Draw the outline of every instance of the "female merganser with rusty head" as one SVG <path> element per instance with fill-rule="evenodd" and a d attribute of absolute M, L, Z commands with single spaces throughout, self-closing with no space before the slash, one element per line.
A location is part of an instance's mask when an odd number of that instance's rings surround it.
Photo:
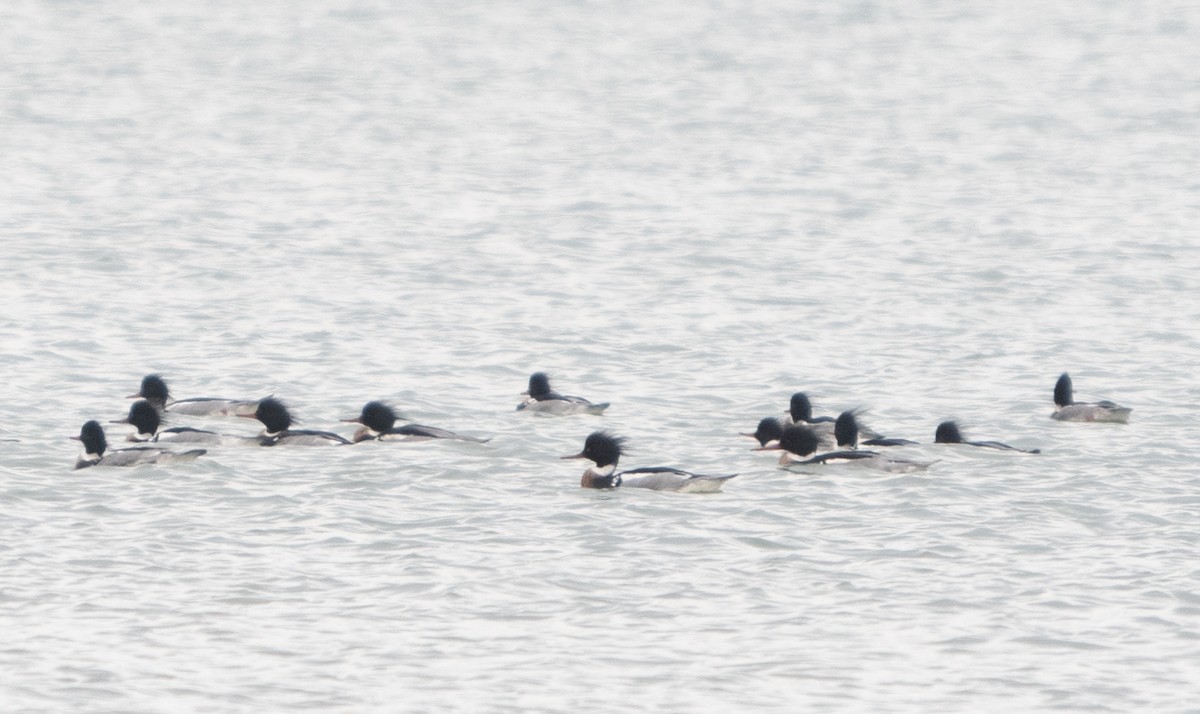
<path fill-rule="evenodd" d="M 485 443 L 491 439 L 461 435 L 444 429 L 416 424 L 407 424 L 396 427 L 396 422 L 402 418 L 392 407 L 381 401 L 371 401 L 364 405 L 358 418 L 342 419 L 343 422 L 360 424 L 361 428 L 353 435 L 353 441 L 357 443 L 366 440 L 378 440 L 383 441 L 410 440 L 449 439 L 481 443 Z"/>
<path fill-rule="evenodd" d="M 1062 421 L 1127 423 L 1132 409 L 1123 407 L 1107 400 L 1094 403 L 1074 403 L 1072 381 L 1068 373 L 1063 373 L 1057 381 L 1054 391 L 1055 412 L 1050 416 L 1054 419 Z"/>
<path fill-rule="evenodd" d="M 127 398 L 144 398 L 159 410 L 194 416 L 252 416 L 256 410 L 259 400 L 240 400 L 206 397 L 175 400 L 170 397 L 168 386 L 164 379 L 159 374 L 150 374 L 143 378 L 139 391 Z"/>
<path fill-rule="evenodd" d="M 719 492 L 724 482 L 738 475 L 702 475 L 667 467 L 646 467 L 614 472 L 624 449 L 625 439 L 602 431 L 592 432 L 586 439 L 583 450 L 578 454 L 560 457 L 564 459 L 589 459 L 596 464 L 583 473 L 580 486 L 584 488 L 613 489 L 621 487 L 680 492 Z"/>
<path fill-rule="evenodd" d="M 935 434 L 935 443 L 964 444 L 979 447 L 991 448 L 1001 450 L 1009 450 L 1024 453 L 1036 454 L 1040 453 L 1040 449 L 1022 449 L 999 442 L 993 441 L 967 441 L 963 438 L 956 422 L 952 421 L 944 421 L 937 426 Z"/>
<path fill-rule="evenodd" d="M 239 414 L 238 416 L 258 419 L 265 427 L 258 437 L 258 443 L 263 446 L 272 446 L 281 444 L 294 445 L 336 445 L 352 443 L 343 437 L 333 432 L 309 430 L 292 430 L 293 420 L 287 407 L 279 400 L 269 396 L 259 402 L 254 414 Z"/>
<path fill-rule="evenodd" d="M 553 415 L 586 414 L 601 415 L 610 403 L 593 403 L 581 397 L 562 395 L 552 390 L 548 375 L 542 371 L 530 375 L 527 391 L 521 393 L 528 397 L 517 406 L 517 410 Z"/>
<path fill-rule="evenodd" d="M 194 449 L 182 452 L 176 452 L 157 447 L 133 447 L 122 449 L 108 450 L 107 440 L 103 428 L 98 421 L 90 420 L 83 425 L 79 435 L 71 438 L 83 442 L 84 453 L 77 459 L 74 469 L 80 469 L 96 465 L 115 466 L 132 466 L 146 464 L 159 464 L 191 461 L 207 452 L 203 449 Z"/>

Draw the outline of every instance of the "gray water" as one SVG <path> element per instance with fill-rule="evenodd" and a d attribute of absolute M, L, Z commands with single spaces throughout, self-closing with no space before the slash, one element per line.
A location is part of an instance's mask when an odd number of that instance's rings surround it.
<path fill-rule="evenodd" d="M 1200 711 L 1200 480 L 1195 469 L 1200 352 L 1200 9 L 1190 3 L 689 3 L 534 4 L 134 2 L 116 5 L 20 0 L 0 6 L 0 629 L 0 709 L 5 712 L 456 711 Z M 369 399 L 389 399 L 416 421 L 494 439 L 489 443 L 364 444 L 333 449 L 215 447 L 194 465 L 72 471 L 80 423 L 122 417 L 141 376 L 161 371 L 179 396 L 283 397 L 310 428 L 338 429 Z M 847 470 L 791 475 L 738 435 L 806 390 L 823 414 L 861 406 L 876 430 L 925 442 L 904 455 L 938 462 L 916 476 Z M 666 465 L 740 476 L 714 496 L 578 489 L 582 462 L 559 461 L 599 427 L 631 438 L 624 466 Z M 605 417 L 541 418 L 513 411 L 530 372 L 551 369 L 559 390 L 614 403 Z M 1128 426 L 1050 421 L 1054 379 L 1070 370 L 1080 399 L 1112 399 L 1135 409 Z M 959 418 L 970 436 L 1044 450 L 1036 457 L 930 444 L 936 423 Z M 255 423 L 211 419 L 181 422 L 249 436 Z"/>

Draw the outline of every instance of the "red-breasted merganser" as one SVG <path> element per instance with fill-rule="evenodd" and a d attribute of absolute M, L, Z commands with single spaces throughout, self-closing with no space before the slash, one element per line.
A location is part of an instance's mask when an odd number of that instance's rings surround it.
<path fill-rule="evenodd" d="M 396 422 L 404 417 L 398 415 L 394 408 L 381 401 L 371 401 L 364 405 L 358 418 L 342 419 L 343 422 L 360 424 L 361 428 L 357 430 L 353 437 L 355 443 L 367 440 L 376 440 L 385 441 L 408 440 L 451 439 L 479 443 L 485 443 L 491 439 L 463 435 L 439 428 L 415 424 L 406 424 L 396 427 Z"/>
<path fill-rule="evenodd" d="M 1092 403 L 1078 403 L 1073 401 L 1073 383 L 1068 373 L 1063 373 L 1057 381 L 1054 391 L 1054 400 L 1056 408 L 1051 417 L 1059 421 L 1127 423 L 1132 409 L 1120 406 L 1108 400 Z"/>
<path fill-rule="evenodd" d="M 610 403 L 593 403 L 581 397 L 561 395 L 551 389 L 548 375 L 542 371 L 530 375 L 528 389 L 521 393 L 528 397 L 516 407 L 518 411 L 524 410 L 537 413 L 555 415 L 586 414 L 601 415 Z"/>
<path fill-rule="evenodd" d="M 726 481 L 738 475 L 702 475 L 667 467 L 644 467 L 619 472 L 615 471 L 625 443 L 625 439 L 602 431 L 592 432 L 586 439 L 583 450 L 578 454 L 560 457 L 564 459 L 588 459 L 596 463 L 584 472 L 580 484 L 582 488 L 613 489 L 621 487 L 680 492 L 718 492 Z"/>
<path fill-rule="evenodd" d="M 159 374 L 150 374 L 143 378 L 139 391 L 127 398 L 144 398 L 159 410 L 193 416 L 252 416 L 256 410 L 260 400 L 240 400 L 206 397 L 175 400 L 171 398 L 167 384 Z"/>
<path fill-rule="evenodd" d="M 1024 453 L 1035 454 L 1040 453 L 1040 449 L 1022 449 L 999 442 L 993 441 L 966 441 L 963 437 L 956 422 L 949 420 L 941 423 L 936 427 L 935 436 L 935 443 L 956 444 L 963 444 L 978 447 L 983 447 L 1001 450 L 1009 450 Z"/>
<path fill-rule="evenodd" d="M 338 434 L 326 431 L 306 430 L 294 430 L 290 428 L 293 423 L 293 419 L 287 407 L 279 400 L 273 397 L 260 400 L 254 414 L 239 414 L 238 416 L 257 419 L 264 425 L 264 429 L 258 436 L 259 445 L 270 446 L 283 444 L 292 445 L 333 445 L 350 444 L 351 442 Z"/>
<path fill-rule="evenodd" d="M 83 424 L 79 435 L 71 438 L 83 442 L 84 453 L 77 459 L 74 469 L 80 469 L 96 465 L 115 466 L 132 466 L 146 464 L 158 464 L 191 461 L 206 453 L 206 449 L 194 449 L 182 452 L 177 452 L 157 447 L 132 447 L 121 449 L 109 450 L 106 437 L 102 425 L 97 421 L 91 420 Z"/>

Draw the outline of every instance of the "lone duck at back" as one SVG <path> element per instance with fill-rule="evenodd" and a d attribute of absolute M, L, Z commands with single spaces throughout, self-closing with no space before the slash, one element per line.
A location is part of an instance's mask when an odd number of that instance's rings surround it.
<path fill-rule="evenodd" d="M 1107 400 L 1093 403 L 1082 403 L 1073 401 L 1073 383 L 1068 373 L 1064 373 L 1059 377 L 1054 390 L 1054 400 L 1056 407 L 1051 417 L 1058 421 L 1127 423 L 1132 410 Z"/>

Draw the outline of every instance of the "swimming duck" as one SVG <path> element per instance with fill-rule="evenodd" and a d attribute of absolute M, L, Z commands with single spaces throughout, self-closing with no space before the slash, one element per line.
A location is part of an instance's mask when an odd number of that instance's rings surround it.
<path fill-rule="evenodd" d="M 580 484 L 582 488 L 613 489 L 621 487 L 680 492 L 719 492 L 724 482 L 738 475 L 702 475 L 667 467 L 646 467 L 614 472 L 624 449 L 625 439 L 602 431 L 595 431 L 586 438 L 583 450 L 578 454 L 563 456 L 562 459 L 588 459 L 596 464 L 584 472 Z"/>
<path fill-rule="evenodd" d="M 489 439 L 462 435 L 443 429 L 416 424 L 395 425 L 398 419 L 402 419 L 393 408 L 381 401 L 372 401 L 365 404 L 358 418 L 342 419 L 343 422 L 360 424 L 361 428 L 357 430 L 353 437 L 354 443 L 374 439 L 382 441 L 406 440 L 450 439 L 479 443 L 486 443 Z"/>
<path fill-rule="evenodd" d="M 143 378 L 138 392 L 127 398 L 144 398 L 158 409 L 191 416 L 242 416 L 253 415 L 260 400 L 236 400 L 220 398 L 206 397 L 175 400 L 170 397 L 168 386 L 164 379 L 159 374 L 150 374 Z"/>
<path fill-rule="evenodd" d="M 837 446 L 844 449 L 854 449 L 861 445 L 881 447 L 914 445 L 918 442 L 900 438 L 889 438 L 879 435 L 860 442 L 859 437 L 862 428 L 857 419 L 858 410 L 848 410 L 841 413 L 838 417 L 835 424 L 835 434 Z"/>
<path fill-rule="evenodd" d="M 343 437 L 333 432 L 310 430 L 294 430 L 290 428 L 293 420 L 287 407 L 279 400 L 273 397 L 260 399 L 254 414 L 237 414 L 241 417 L 258 419 L 265 427 L 258 437 L 258 443 L 263 446 L 272 446 L 281 444 L 296 445 L 336 445 L 352 443 Z"/>
<path fill-rule="evenodd" d="M 1002 450 L 1008 450 L 1033 454 L 1041 453 L 1039 449 L 1022 449 L 999 442 L 993 441 L 965 441 L 955 421 L 945 421 L 936 426 L 935 437 L 935 443 L 964 444 L 979 447 L 984 447 Z"/>
<path fill-rule="evenodd" d="M 831 417 L 825 416 L 814 417 L 812 413 L 812 404 L 807 394 L 803 392 L 797 392 L 790 396 L 788 413 L 792 424 L 803 425 L 814 427 L 818 424 L 828 424 L 831 430 L 835 420 Z"/>
<path fill-rule="evenodd" d="M 133 466 L 137 465 L 184 462 L 193 460 L 206 453 L 206 449 L 194 449 L 182 452 L 176 452 L 157 447 L 131 447 L 123 449 L 109 450 L 106 437 L 102 425 L 97 421 L 91 420 L 84 423 L 79 435 L 71 438 L 83 442 L 84 453 L 78 457 L 74 469 L 80 469 L 96 465 L 117 466 Z"/>
<path fill-rule="evenodd" d="M 932 464 L 884 456 L 874 451 L 851 449 L 817 454 L 820 440 L 810 427 L 798 425 L 785 428 L 777 446 L 762 448 L 782 450 L 780 465 L 793 471 L 793 467 L 820 466 L 847 463 L 894 473 L 905 473 L 927 469 Z"/>
<path fill-rule="evenodd" d="M 159 411 L 147 400 L 142 399 L 131 404 L 127 417 L 109 422 L 133 425 L 137 431 L 127 436 L 127 441 L 136 442 L 181 442 L 219 444 L 227 440 L 239 439 L 240 437 L 224 436 L 215 432 L 186 427 L 176 427 L 161 429 L 162 419 Z"/>
<path fill-rule="evenodd" d="M 1074 403 L 1072 381 L 1068 373 L 1063 373 L 1057 381 L 1054 391 L 1054 400 L 1056 408 L 1051 417 L 1059 421 L 1127 423 L 1132 409 L 1123 407 L 1107 400 L 1094 403 Z"/>
<path fill-rule="evenodd" d="M 758 424 L 755 432 L 751 433 L 740 433 L 741 436 L 745 436 L 753 438 L 758 441 L 760 446 L 767 446 L 773 442 L 777 442 L 782 433 L 784 428 L 779 419 L 772 417 L 764 417 Z"/>
<path fill-rule="evenodd" d="M 791 424 L 809 426 L 822 438 L 823 446 L 827 444 L 830 449 L 836 445 L 835 432 L 836 419 L 828 416 L 812 417 L 812 406 L 809 398 L 804 392 L 798 392 L 791 395 L 788 412 Z M 860 424 L 859 428 L 862 435 L 868 438 L 882 438 L 880 434 Z"/>
<path fill-rule="evenodd" d="M 530 375 L 527 391 L 521 393 L 528 397 L 516 407 L 518 411 L 522 410 L 539 413 L 555 415 L 582 414 L 601 415 L 610 403 L 593 403 L 581 397 L 562 395 L 553 391 L 550 385 L 548 375 L 542 371 Z"/>

